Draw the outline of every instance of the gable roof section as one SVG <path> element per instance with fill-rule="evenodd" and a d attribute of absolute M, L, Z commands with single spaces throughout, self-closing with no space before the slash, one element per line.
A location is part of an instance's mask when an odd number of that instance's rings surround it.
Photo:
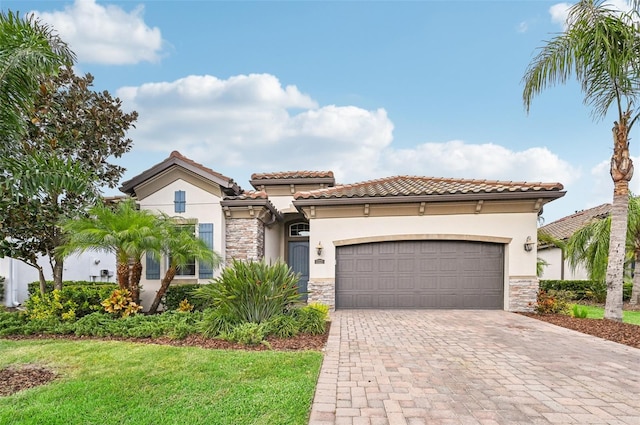
<path fill-rule="evenodd" d="M 329 203 L 364 203 L 381 202 L 379 203 L 426 201 L 430 202 L 464 200 L 499 199 L 520 199 L 549 198 L 556 199 L 564 196 L 563 185 L 559 183 L 537 183 L 484 180 L 475 180 L 410 176 L 395 176 L 386 178 L 361 182 L 305 192 L 297 192 L 294 196 L 294 204 L 299 205 L 313 205 Z"/>
<path fill-rule="evenodd" d="M 284 172 L 262 173 L 255 173 L 251 175 L 250 184 L 257 189 L 261 186 L 270 185 L 313 184 L 323 184 L 327 186 L 335 186 L 335 179 L 332 171 L 286 171 Z"/>
<path fill-rule="evenodd" d="M 585 210 L 577 212 L 571 215 L 562 218 L 539 228 L 539 232 L 551 236 L 556 239 L 562 240 L 566 240 L 577 231 L 593 220 L 605 218 L 610 214 L 611 208 L 611 204 L 604 204 Z"/>
<path fill-rule="evenodd" d="M 235 195 L 239 194 L 243 191 L 231 178 L 227 177 L 184 156 L 177 151 L 172 151 L 168 158 L 129 180 L 123 182 L 121 187 L 119 188 L 121 192 L 131 195 L 135 195 L 135 188 L 141 184 L 173 167 L 181 167 L 201 177 L 211 181 L 219 185 L 225 194 Z"/>

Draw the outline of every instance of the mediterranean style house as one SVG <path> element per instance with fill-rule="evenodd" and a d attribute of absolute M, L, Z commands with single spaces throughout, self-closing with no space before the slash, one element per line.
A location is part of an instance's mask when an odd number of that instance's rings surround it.
<path fill-rule="evenodd" d="M 245 191 L 233 180 L 174 151 L 168 158 L 122 184 L 121 191 L 137 200 L 141 209 L 163 212 L 176 217 L 198 221 L 194 231 L 227 261 L 234 258 L 273 261 L 281 259 L 300 275 L 300 291 L 305 293 L 309 302 L 316 301 L 338 308 L 439 308 L 528 310 L 536 298 L 538 283 L 536 275 L 536 232 L 538 214 L 546 203 L 565 195 L 561 183 L 536 183 L 398 176 L 345 185 L 337 185 L 331 171 L 301 171 L 252 174 L 250 183 L 254 190 Z M 148 305 L 160 284 L 167 262 L 147 258 L 143 278 L 143 305 Z M 177 276 L 173 283 L 207 283 L 217 272 L 194 262 Z"/>
<path fill-rule="evenodd" d="M 606 218 L 610 214 L 611 208 L 611 204 L 603 204 L 595 207 L 577 212 L 540 227 L 538 231 L 540 235 L 545 235 L 560 241 L 565 242 L 578 230 L 594 220 L 598 220 Z M 547 243 L 540 243 L 538 247 L 538 257 L 545 261 L 541 276 L 542 279 L 553 280 L 589 280 L 588 273 L 584 266 L 580 265 L 574 268 L 570 267 L 568 260 L 565 258 L 563 250 L 553 244 Z"/>

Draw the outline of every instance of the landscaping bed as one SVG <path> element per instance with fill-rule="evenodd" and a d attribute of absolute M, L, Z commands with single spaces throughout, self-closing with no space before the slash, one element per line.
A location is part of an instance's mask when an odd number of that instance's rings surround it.
<path fill-rule="evenodd" d="M 524 315 L 559 326 L 629 346 L 636 348 L 640 348 L 640 326 L 628 323 L 624 323 L 605 319 L 581 318 L 577 318 L 563 314 L 552 314 L 520 313 Z M 638 306 L 625 306 L 625 310 L 637 310 Z"/>

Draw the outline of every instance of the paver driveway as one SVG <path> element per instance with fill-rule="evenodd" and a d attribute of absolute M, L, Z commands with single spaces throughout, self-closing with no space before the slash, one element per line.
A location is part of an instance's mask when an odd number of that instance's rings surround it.
<path fill-rule="evenodd" d="M 330 335 L 311 413 L 310 425 L 455 424 L 640 424 L 640 350 L 586 335 L 523 316 L 502 311 L 421 311 L 343 310 L 333 313 Z"/>

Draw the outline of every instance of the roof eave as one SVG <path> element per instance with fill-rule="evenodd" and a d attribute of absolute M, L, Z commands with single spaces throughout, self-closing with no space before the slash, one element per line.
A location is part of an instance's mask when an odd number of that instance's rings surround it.
<path fill-rule="evenodd" d="M 293 201 L 294 206 L 298 207 L 311 206 L 328 205 L 381 204 L 413 203 L 418 202 L 441 202 L 491 200 L 512 200 L 535 199 L 543 198 L 551 201 L 562 197 L 567 193 L 564 191 L 522 191 L 524 192 L 478 193 L 471 193 L 428 195 L 401 195 L 374 197 L 367 196 L 361 197 L 307 198 L 298 198 Z"/>
<path fill-rule="evenodd" d="M 245 207 L 249 206 L 258 207 L 263 207 L 268 208 L 270 212 L 276 216 L 278 221 L 283 221 L 284 218 L 282 214 L 268 199 L 260 198 L 253 199 L 225 199 L 220 202 L 221 207 Z"/>

